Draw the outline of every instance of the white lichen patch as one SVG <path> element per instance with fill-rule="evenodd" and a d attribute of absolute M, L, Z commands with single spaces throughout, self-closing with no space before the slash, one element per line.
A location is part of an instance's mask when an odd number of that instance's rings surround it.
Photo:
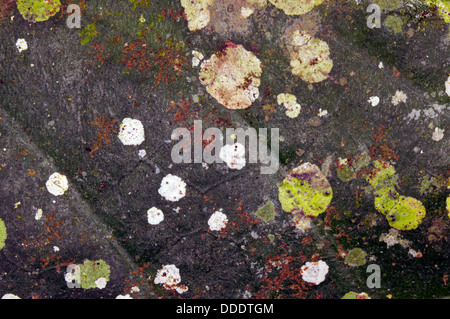
<path fill-rule="evenodd" d="M 147 215 L 148 223 L 152 225 L 156 225 L 160 223 L 164 220 L 164 216 L 163 212 L 159 209 L 155 207 L 152 207 L 147 211 Z"/>
<path fill-rule="evenodd" d="M 101 277 L 99 278 L 95 281 L 96 287 L 100 289 L 104 289 L 105 288 L 107 284 L 107 279 L 105 278 Z"/>
<path fill-rule="evenodd" d="M 306 13 L 312 10 L 316 6 L 322 3 L 324 0 L 268 0 L 277 8 L 283 10 L 286 15 L 301 15 Z"/>
<path fill-rule="evenodd" d="M 327 79 L 333 67 L 333 62 L 330 56 L 330 50 L 327 43 L 317 38 L 312 38 L 305 43 L 305 44 L 294 47 L 291 53 L 291 62 L 290 60 L 291 71 L 294 75 L 298 76 L 304 81 L 310 83 L 316 83 Z"/>
<path fill-rule="evenodd" d="M 441 129 L 437 127 L 436 127 L 432 135 L 432 139 L 435 141 L 439 141 L 443 139 L 444 135 L 444 133 L 445 129 Z"/>
<path fill-rule="evenodd" d="M 248 18 L 252 13 L 253 15 L 254 9 L 255 8 L 250 7 L 241 7 L 240 13 L 243 18 Z"/>
<path fill-rule="evenodd" d="M 211 14 L 209 8 L 214 2 L 214 0 L 181 0 L 181 5 L 183 6 L 187 21 L 188 21 L 188 27 L 190 31 L 195 31 L 200 30 L 207 26 L 211 18 Z"/>
<path fill-rule="evenodd" d="M 445 83 L 445 89 L 446 89 L 445 91 L 448 96 L 450 96 L 450 76 L 449 76 Z"/>
<path fill-rule="evenodd" d="M 374 107 L 378 105 L 380 101 L 380 98 L 377 96 L 373 96 L 368 99 L 368 103 L 369 103 Z"/>
<path fill-rule="evenodd" d="M 134 299 L 128 294 L 124 295 L 119 295 L 114 299 Z"/>
<path fill-rule="evenodd" d="M 320 108 L 319 107 L 319 111 L 317 115 L 320 117 L 324 117 L 328 115 L 328 111 L 327 110 L 323 110 Z"/>
<path fill-rule="evenodd" d="M 402 91 L 401 90 L 397 90 L 395 94 L 392 98 L 391 103 L 396 106 L 397 105 L 403 102 L 404 103 L 405 103 L 407 99 L 407 95 Z"/>
<path fill-rule="evenodd" d="M 145 136 L 144 129 L 142 122 L 136 119 L 128 118 L 124 118 L 120 126 L 120 130 L 118 136 L 121 142 L 125 145 L 139 145 L 145 140 Z"/>
<path fill-rule="evenodd" d="M 35 220 L 39 220 L 41 219 L 43 214 L 43 210 L 39 208 L 36 212 L 35 216 Z"/>
<path fill-rule="evenodd" d="M 192 61 L 192 67 L 197 67 L 204 58 L 204 56 L 201 52 L 194 50 L 191 52 L 193 56 Z"/>
<path fill-rule="evenodd" d="M 16 42 L 16 47 L 20 53 L 21 52 L 24 51 L 28 49 L 28 45 L 25 39 L 21 38 L 19 38 Z"/>
<path fill-rule="evenodd" d="M 211 58 L 202 62 L 199 77 L 201 83 L 206 86 L 207 92 L 217 100 L 221 104 L 229 109 L 246 109 L 252 104 L 259 95 L 260 76 L 262 72 L 260 60 L 251 52 L 246 50 L 242 45 L 237 45 L 227 40 L 225 47 L 211 56 Z"/>
<path fill-rule="evenodd" d="M 294 224 L 297 229 L 302 233 L 305 233 L 312 228 L 312 223 L 311 218 L 302 214 L 294 214 Z"/>
<path fill-rule="evenodd" d="M 175 175 L 169 174 L 165 176 L 161 182 L 158 192 L 164 198 L 169 201 L 178 201 L 186 195 L 186 183 L 179 177 Z"/>
<path fill-rule="evenodd" d="M 144 158 L 145 157 L 147 153 L 146 154 L 146 150 L 142 149 L 138 151 L 138 155 L 140 159 Z"/>
<path fill-rule="evenodd" d="M 302 279 L 307 282 L 316 285 L 318 285 L 324 281 L 328 272 L 329 268 L 329 267 L 324 261 L 320 260 L 317 262 L 308 262 L 304 265 L 301 268 Z"/>
<path fill-rule="evenodd" d="M 227 165 L 229 168 L 234 169 L 240 170 L 246 165 L 245 152 L 245 146 L 240 143 L 236 143 L 232 144 L 226 144 L 220 149 L 219 156 Z"/>
<path fill-rule="evenodd" d="M 285 108 L 286 109 L 285 113 L 288 117 L 293 118 L 297 117 L 300 113 L 301 109 L 301 104 L 297 103 L 297 99 L 294 95 L 287 93 L 282 93 L 277 96 L 277 102 L 280 106 L 282 104 Z"/>
<path fill-rule="evenodd" d="M 169 265 L 165 265 L 162 269 L 158 270 L 154 282 L 156 284 L 162 284 L 165 289 L 170 290 L 175 290 L 179 293 L 183 293 L 189 289 L 183 285 L 179 285 L 181 278 L 179 270 L 175 265 L 171 264 Z"/>
<path fill-rule="evenodd" d="M 6 294 L 4 294 L 1 299 L 21 299 L 21 298 L 14 294 L 8 293 Z"/>
<path fill-rule="evenodd" d="M 219 231 L 227 227 L 228 219 L 226 215 L 220 211 L 216 211 L 216 212 L 212 214 L 208 221 L 209 229 L 212 231 Z"/>
<path fill-rule="evenodd" d="M 68 180 L 66 176 L 56 172 L 52 174 L 51 174 L 49 178 L 46 183 L 46 187 L 49 192 L 53 195 L 58 196 L 62 195 L 67 191 L 69 186 L 68 184 Z"/>

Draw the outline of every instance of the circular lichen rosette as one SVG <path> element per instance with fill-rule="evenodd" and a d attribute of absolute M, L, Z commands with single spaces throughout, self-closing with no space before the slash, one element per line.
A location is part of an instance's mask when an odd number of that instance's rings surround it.
<path fill-rule="evenodd" d="M 298 212 L 306 216 L 318 216 L 326 210 L 332 199 L 332 188 L 328 181 L 316 165 L 309 163 L 305 163 L 289 172 L 287 176 L 279 186 L 279 200 L 284 211 L 296 213 Z"/>
<path fill-rule="evenodd" d="M 262 71 L 260 60 L 251 52 L 246 50 L 242 45 L 237 45 L 227 40 L 224 48 L 213 54 L 209 60 L 206 60 L 202 63 L 199 78 L 201 83 L 206 86 L 207 92 L 217 100 L 221 104 L 229 109 L 246 109 L 258 98 L 259 92 L 260 78 Z"/>
<path fill-rule="evenodd" d="M 17 0 L 17 7 L 20 13 L 25 20 L 33 22 L 38 22 L 45 21 L 59 12 L 61 4 L 60 0 Z"/>
<path fill-rule="evenodd" d="M 316 6 L 322 3 L 324 0 L 268 0 L 277 8 L 283 10 L 285 14 L 290 15 L 301 15 L 306 13 L 312 10 Z"/>
<path fill-rule="evenodd" d="M 5 224 L 1 218 L 0 220 L 0 251 L 5 245 L 5 243 L 7 236 L 6 228 Z"/>
<path fill-rule="evenodd" d="M 310 83 L 317 83 L 323 81 L 328 78 L 333 66 L 333 62 L 330 56 L 330 50 L 327 43 L 317 38 L 312 38 L 304 44 L 295 47 L 291 57 L 290 65 L 292 69 L 291 72 L 295 75 L 300 77 L 304 81 Z"/>
<path fill-rule="evenodd" d="M 422 223 L 422 219 L 425 217 L 426 213 L 425 207 L 423 205 L 420 201 L 414 198 L 410 197 L 400 196 L 394 207 L 385 215 L 391 227 L 400 230 L 410 230 L 415 229 Z"/>

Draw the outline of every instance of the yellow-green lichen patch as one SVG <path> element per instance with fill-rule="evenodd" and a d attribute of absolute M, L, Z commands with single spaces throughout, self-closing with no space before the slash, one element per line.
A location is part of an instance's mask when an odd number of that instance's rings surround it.
<path fill-rule="evenodd" d="M 436 5 L 438 9 L 439 15 L 443 18 L 446 23 L 450 23 L 450 1 L 446 0 L 426 0 L 427 3 L 431 5 Z"/>
<path fill-rule="evenodd" d="M 205 61 L 201 65 L 201 70 L 199 76 L 200 82 L 206 86 L 207 92 L 217 100 L 221 104 L 229 109 L 246 109 L 258 98 L 259 94 L 260 77 L 262 72 L 260 60 L 251 52 L 246 50 L 242 45 L 237 45 L 227 40 L 225 48 L 212 55 L 210 59 Z"/>
<path fill-rule="evenodd" d="M 17 7 L 20 13 L 25 20 L 33 22 L 39 22 L 47 20 L 54 15 L 59 12 L 61 4 L 59 0 L 17 0 Z"/>
<path fill-rule="evenodd" d="M 312 38 L 308 41 L 303 35 L 304 45 L 295 46 L 291 55 L 291 62 L 290 60 L 291 71 L 294 75 L 298 76 L 304 81 L 310 83 L 315 83 L 320 82 L 328 78 L 328 76 L 333 67 L 333 62 L 330 56 L 330 50 L 327 43 L 317 38 Z"/>
<path fill-rule="evenodd" d="M 332 198 L 332 188 L 328 181 L 316 165 L 310 163 L 306 163 L 289 172 L 287 176 L 279 186 L 279 200 L 282 206 L 282 209 L 287 212 L 298 213 L 308 216 L 317 216 L 325 211 L 330 203 Z"/>
<path fill-rule="evenodd" d="M 448 214 L 449 219 L 450 217 L 450 196 L 448 196 L 446 200 L 446 210 Z"/>
<path fill-rule="evenodd" d="M 0 250 L 5 246 L 5 242 L 7 237 L 6 227 L 4 222 L 0 217 Z"/>
<path fill-rule="evenodd" d="M 272 201 L 268 201 L 268 202 L 257 210 L 255 214 L 258 218 L 262 219 L 266 223 L 274 220 L 276 215 L 275 209 L 273 204 Z"/>
<path fill-rule="evenodd" d="M 391 227 L 400 230 L 409 230 L 416 229 L 421 223 L 426 213 L 425 208 L 422 203 L 418 200 L 411 197 L 400 196 L 394 207 L 385 215 Z"/>
<path fill-rule="evenodd" d="M 181 5 L 183 6 L 188 23 L 188 27 L 190 31 L 196 31 L 202 29 L 207 26 L 210 20 L 211 14 L 209 8 L 214 2 L 214 0 L 181 0 Z"/>
<path fill-rule="evenodd" d="M 110 267 L 105 261 L 101 260 L 91 261 L 93 260 L 85 260 L 83 264 L 79 265 L 80 267 L 80 278 L 81 282 L 80 283 L 82 288 L 87 289 L 96 288 L 100 288 L 100 289 L 104 288 L 106 284 L 109 280 L 110 272 Z"/>
<path fill-rule="evenodd" d="M 387 11 L 391 11 L 399 9 L 403 7 L 404 5 L 403 0 L 372 0 L 371 3 L 379 5 L 382 10 Z"/>
<path fill-rule="evenodd" d="M 384 21 L 383 23 L 386 28 L 390 30 L 395 34 L 401 34 L 403 30 L 403 21 L 401 17 L 397 15 L 389 15 Z"/>
<path fill-rule="evenodd" d="M 324 0 L 268 0 L 277 8 L 283 10 L 285 14 L 290 15 L 299 15 L 304 14 L 312 10 L 316 6 L 321 4 Z"/>
<path fill-rule="evenodd" d="M 347 293 L 340 299 L 370 299 L 370 298 L 367 293 L 364 292 L 360 293 L 356 293 L 356 292 L 351 291 Z"/>
<path fill-rule="evenodd" d="M 344 263 L 348 265 L 348 266 L 355 267 L 362 266 L 366 264 L 366 261 L 367 253 L 360 248 L 355 248 L 350 250 L 346 256 Z"/>
<path fill-rule="evenodd" d="M 369 176 L 367 176 L 367 181 L 373 188 L 376 191 L 380 190 L 384 188 L 395 188 L 398 183 L 398 177 L 396 173 L 395 168 L 390 164 L 380 160 L 376 160 L 374 163 L 375 168 Z"/>
<path fill-rule="evenodd" d="M 392 208 L 396 205 L 399 198 L 399 193 L 393 188 L 384 188 L 375 192 L 375 206 L 376 210 L 380 212 L 384 215 L 385 215 L 392 210 Z"/>

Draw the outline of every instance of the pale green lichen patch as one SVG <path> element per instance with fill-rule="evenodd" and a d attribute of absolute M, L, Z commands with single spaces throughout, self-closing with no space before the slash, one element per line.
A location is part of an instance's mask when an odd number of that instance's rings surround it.
<path fill-rule="evenodd" d="M 201 70 L 199 76 L 200 82 L 206 86 L 207 92 L 217 100 L 221 104 L 229 109 L 247 109 L 259 96 L 259 92 L 260 78 L 262 71 L 260 60 L 251 52 L 246 50 L 242 45 L 237 45 L 227 40 L 225 48 L 213 54 L 209 60 L 205 60 L 201 65 Z"/>
<path fill-rule="evenodd" d="M 333 195 L 331 186 L 328 181 L 316 165 L 310 163 L 306 163 L 289 172 L 287 176 L 279 186 L 279 200 L 282 206 L 282 209 L 287 212 L 298 213 L 308 216 L 317 216 L 325 211 L 330 203 Z"/>
<path fill-rule="evenodd" d="M 321 4 L 324 0 L 268 0 L 277 8 L 283 10 L 285 14 L 290 15 L 299 15 L 304 14 L 312 10 L 316 6 Z"/>
<path fill-rule="evenodd" d="M 425 208 L 421 202 L 411 197 L 400 196 L 394 207 L 385 215 L 391 227 L 400 230 L 409 230 L 416 229 L 421 223 L 426 213 Z"/>
<path fill-rule="evenodd" d="M 393 31 L 394 34 L 401 34 L 403 31 L 403 21 L 401 17 L 397 15 L 389 15 L 384 21 L 383 23 L 386 28 L 392 31 Z"/>
<path fill-rule="evenodd" d="M 317 38 L 312 38 L 304 44 L 299 46 L 295 46 L 290 60 L 291 71 L 294 75 L 298 76 L 304 81 L 310 83 L 316 83 L 327 79 L 333 67 L 333 62 L 330 56 L 330 50 L 327 43 Z"/>
<path fill-rule="evenodd" d="M 17 0 L 17 6 L 18 10 L 25 20 L 33 22 L 39 22 L 47 20 L 54 15 L 59 12 L 61 4 L 59 0 Z"/>
<path fill-rule="evenodd" d="M 268 201 L 268 202 L 257 210 L 255 214 L 258 218 L 262 219 L 266 223 L 274 220 L 276 215 L 275 209 L 272 201 Z"/>
<path fill-rule="evenodd" d="M 340 299 L 370 299 L 370 298 L 367 293 L 364 292 L 360 293 L 356 293 L 356 292 L 351 291 L 347 293 Z"/>
<path fill-rule="evenodd" d="M 103 288 L 104 282 L 109 282 L 110 271 L 110 267 L 105 261 L 101 260 L 91 261 L 93 260 L 85 260 L 83 264 L 79 265 L 80 267 L 80 278 L 81 282 L 80 283 L 82 288 L 86 289 L 97 288 Z M 102 285 L 99 284 L 102 283 Z"/>
<path fill-rule="evenodd" d="M 0 250 L 5 246 L 5 242 L 7 237 L 6 227 L 4 222 L 0 217 Z"/>
<path fill-rule="evenodd" d="M 391 11 L 399 9 L 403 7 L 405 5 L 404 4 L 403 0 L 374 0 L 370 3 L 377 4 L 382 10 L 387 11 Z"/>
<path fill-rule="evenodd" d="M 345 261 L 344 261 L 348 266 L 355 267 L 362 266 L 366 264 L 366 261 L 367 253 L 360 248 L 355 248 L 350 250 L 346 256 Z"/>

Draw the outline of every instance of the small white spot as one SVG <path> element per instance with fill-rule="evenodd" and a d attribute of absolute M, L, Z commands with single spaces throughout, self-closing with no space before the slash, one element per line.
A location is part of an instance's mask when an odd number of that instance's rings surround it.
<path fill-rule="evenodd" d="M 22 299 L 16 295 L 10 293 L 6 293 L 8 294 L 3 295 L 1 299 Z"/>
<path fill-rule="evenodd" d="M 54 253 L 55 252 L 59 252 L 60 250 L 60 248 L 56 246 L 53 246 Z"/>
<path fill-rule="evenodd" d="M 148 223 L 152 225 L 156 225 L 160 223 L 164 220 L 164 216 L 163 212 L 159 209 L 155 207 L 151 207 L 147 212 Z"/>
<path fill-rule="evenodd" d="M 445 83 L 445 87 L 446 89 L 445 91 L 448 96 L 450 96 L 450 75 Z"/>
<path fill-rule="evenodd" d="M 216 212 L 212 214 L 208 221 L 209 229 L 212 231 L 219 231 L 226 227 L 227 223 L 228 223 L 228 219 L 226 215 L 220 211 L 216 211 Z"/>
<path fill-rule="evenodd" d="M 322 110 L 320 107 L 318 115 L 319 117 L 323 117 L 328 115 L 328 111 L 326 110 Z"/>
<path fill-rule="evenodd" d="M 145 139 L 144 127 L 140 121 L 136 119 L 124 118 L 120 126 L 120 130 L 118 136 L 121 141 L 124 145 L 140 145 Z"/>
<path fill-rule="evenodd" d="M 114 299 L 134 299 L 128 294 L 124 295 L 119 295 Z"/>
<path fill-rule="evenodd" d="M 244 18 L 248 18 L 252 13 L 253 15 L 254 10 L 253 8 L 242 7 L 240 11 L 241 15 Z"/>
<path fill-rule="evenodd" d="M 193 57 L 192 60 L 192 67 L 197 67 L 201 61 L 202 60 L 204 59 L 204 55 L 201 52 L 194 50 L 192 52 Z"/>
<path fill-rule="evenodd" d="M 182 286 L 178 287 L 178 285 L 181 281 L 181 277 L 179 271 L 179 270 L 175 265 L 171 264 L 172 265 L 165 265 L 162 269 L 158 270 L 154 281 L 155 284 L 162 284 L 164 288 L 169 290 L 179 288 L 181 288 L 179 294 L 187 290 L 187 286 L 185 290 L 183 289 L 186 287 Z"/>
<path fill-rule="evenodd" d="M 146 155 L 146 150 L 142 149 L 138 151 L 138 155 L 140 159 L 141 157 L 141 159 L 145 157 Z"/>
<path fill-rule="evenodd" d="M 170 174 L 166 175 L 161 182 L 160 187 L 158 193 L 167 200 L 172 201 L 177 201 L 184 197 L 186 193 L 186 184 L 180 177 Z"/>
<path fill-rule="evenodd" d="M 97 287 L 97 288 L 101 289 L 105 288 L 107 284 L 107 280 L 105 278 L 102 277 L 98 278 L 95 282 L 95 283 Z"/>
<path fill-rule="evenodd" d="M 374 107 L 378 105 L 380 101 L 380 98 L 377 96 L 373 96 L 369 98 L 368 102 Z"/>
<path fill-rule="evenodd" d="M 133 286 L 131 289 L 132 292 L 135 293 L 139 292 L 140 290 L 138 286 Z"/>
<path fill-rule="evenodd" d="M 68 182 L 67 177 L 56 172 L 51 175 L 50 176 L 46 183 L 46 187 L 48 191 L 52 194 L 56 196 L 63 195 L 68 189 Z"/>
<path fill-rule="evenodd" d="M 329 269 L 328 265 L 324 262 L 324 261 L 320 260 L 317 262 L 308 262 L 304 265 L 301 268 L 302 279 L 307 282 L 317 285 L 323 282 L 324 281 Z"/>
<path fill-rule="evenodd" d="M 20 52 L 24 51 L 28 49 L 28 46 L 26 40 L 22 38 L 19 38 L 16 43 L 16 46 L 19 52 Z"/>
<path fill-rule="evenodd" d="M 245 146 L 239 143 L 235 143 L 231 145 L 229 144 L 224 145 L 220 150 L 219 157 L 226 163 L 229 168 L 240 170 L 246 165 L 245 152 Z"/>
<path fill-rule="evenodd" d="M 432 138 L 435 141 L 439 141 L 443 139 L 444 135 L 444 133 L 445 129 L 441 129 L 437 127 L 436 127 L 433 133 Z"/>
<path fill-rule="evenodd" d="M 40 220 L 42 217 L 43 211 L 42 209 L 38 209 L 35 215 L 35 220 Z"/>
<path fill-rule="evenodd" d="M 379 69 L 383 69 L 384 67 L 384 66 L 383 62 L 380 62 L 378 66 Z"/>
<path fill-rule="evenodd" d="M 403 91 L 397 90 L 395 94 L 392 98 L 391 104 L 392 103 L 393 105 L 397 105 L 402 102 L 405 103 L 407 99 L 407 96 Z"/>

